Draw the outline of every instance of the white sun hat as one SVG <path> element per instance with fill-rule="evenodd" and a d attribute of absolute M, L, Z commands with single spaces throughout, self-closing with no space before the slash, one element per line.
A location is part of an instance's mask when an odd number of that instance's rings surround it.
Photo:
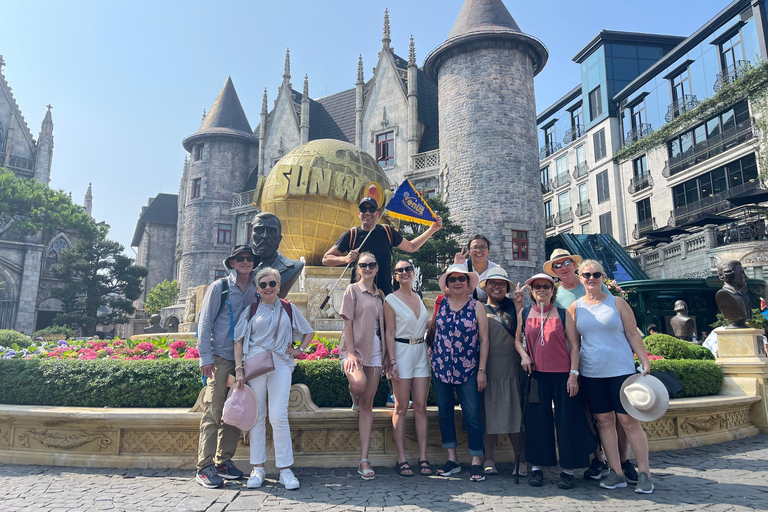
<path fill-rule="evenodd" d="M 622 405 L 630 416 L 644 422 L 654 421 L 663 416 L 669 406 L 669 394 L 665 385 L 657 378 L 649 374 L 644 376 L 638 373 L 627 378 L 622 385 L 620 395 Z"/>

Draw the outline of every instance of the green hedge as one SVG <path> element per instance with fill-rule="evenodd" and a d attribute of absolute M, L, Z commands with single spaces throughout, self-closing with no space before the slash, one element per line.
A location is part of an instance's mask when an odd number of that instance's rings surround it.
<path fill-rule="evenodd" d="M 652 360 L 651 365 L 651 371 L 664 371 L 673 374 L 679 381 L 683 389 L 675 398 L 697 397 L 718 394 L 722 388 L 723 376 L 721 369 L 714 361 L 700 360 Z"/>
<path fill-rule="evenodd" d="M 643 340 L 647 351 L 652 355 L 663 357 L 665 359 L 671 359 L 675 360 L 682 359 L 695 359 L 694 354 L 690 347 L 693 346 L 690 342 L 684 341 L 669 335 L 663 334 L 655 334 L 647 337 Z"/>
<path fill-rule="evenodd" d="M 21 349 L 28 348 L 33 342 L 32 338 L 16 331 L 5 329 L 0 329 L 0 346 L 8 348 L 15 344 Z"/>
<path fill-rule="evenodd" d="M 0 360 L 0 403 L 12 405 L 41 405 L 101 407 L 192 407 L 202 386 L 198 360 L 171 359 L 133 361 L 100 359 L 95 360 L 21 359 Z"/>
<path fill-rule="evenodd" d="M 716 359 L 713 353 L 708 349 L 698 345 L 692 345 L 688 348 L 690 348 L 693 354 L 694 359 L 701 360 L 709 360 L 713 361 Z"/>

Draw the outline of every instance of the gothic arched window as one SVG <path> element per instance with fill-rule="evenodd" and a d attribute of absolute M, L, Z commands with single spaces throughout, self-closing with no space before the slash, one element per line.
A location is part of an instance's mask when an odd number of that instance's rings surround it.
<path fill-rule="evenodd" d="M 62 234 L 50 243 L 45 255 L 45 260 L 44 267 L 47 272 L 50 272 L 50 267 L 58 262 L 61 251 L 70 247 L 70 244 Z"/>

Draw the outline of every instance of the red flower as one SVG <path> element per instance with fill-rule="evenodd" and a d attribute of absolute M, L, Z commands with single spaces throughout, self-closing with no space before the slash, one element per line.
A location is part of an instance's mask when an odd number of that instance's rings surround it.
<path fill-rule="evenodd" d="M 169 348 L 169 354 L 170 358 L 179 358 L 179 354 L 178 353 L 175 349 L 171 348 L 170 350 Z"/>
<path fill-rule="evenodd" d="M 182 340 L 178 340 L 176 341 L 172 342 L 169 348 L 178 351 L 179 349 L 186 348 L 186 343 Z"/>
<path fill-rule="evenodd" d="M 191 348 L 186 351 L 186 352 L 184 356 L 185 359 L 199 359 L 199 352 L 197 348 Z"/>
<path fill-rule="evenodd" d="M 144 351 L 148 352 L 154 350 L 154 347 L 155 348 L 153 344 L 149 342 L 143 342 L 138 344 L 135 348 L 140 351 Z"/>

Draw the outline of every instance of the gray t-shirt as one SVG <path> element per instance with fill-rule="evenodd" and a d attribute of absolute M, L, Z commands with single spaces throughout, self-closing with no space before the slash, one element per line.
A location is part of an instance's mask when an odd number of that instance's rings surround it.
<path fill-rule="evenodd" d="M 595 305 L 586 305 L 581 297 L 576 301 L 575 318 L 577 330 L 581 336 L 580 359 L 580 374 L 586 377 L 597 378 L 606 378 L 632 374 L 636 372 L 633 352 L 625 333 L 623 322 L 615 304 L 617 299 L 609 293 L 604 301 Z"/>

